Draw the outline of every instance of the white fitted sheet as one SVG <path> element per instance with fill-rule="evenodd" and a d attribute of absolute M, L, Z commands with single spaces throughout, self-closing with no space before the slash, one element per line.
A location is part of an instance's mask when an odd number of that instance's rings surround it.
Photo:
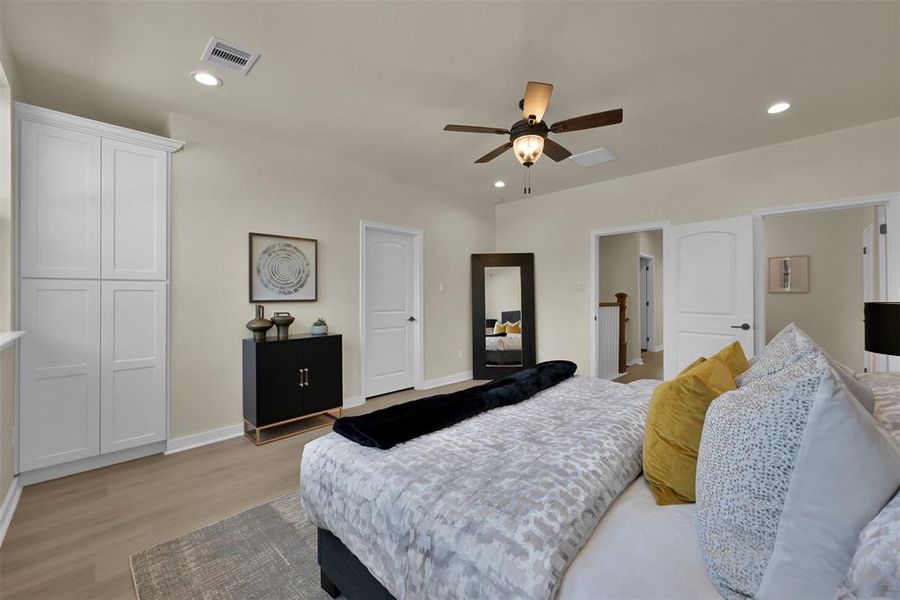
<path fill-rule="evenodd" d="M 697 539 L 695 504 L 658 506 L 644 478 L 640 476 L 615 500 L 601 519 L 592 535 L 576 556 L 564 576 L 557 600 L 700 600 L 721 598 L 709 580 Z"/>

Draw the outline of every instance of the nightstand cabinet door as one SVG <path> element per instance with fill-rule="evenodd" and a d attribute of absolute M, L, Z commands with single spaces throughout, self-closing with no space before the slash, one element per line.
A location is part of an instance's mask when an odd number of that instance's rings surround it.
<path fill-rule="evenodd" d="M 308 414 L 336 408 L 342 405 L 342 376 L 341 372 L 342 352 L 340 336 L 323 336 L 305 340 L 304 357 L 304 368 L 308 369 L 306 377 L 307 384 L 304 388 L 304 413 Z"/>
<path fill-rule="evenodd" d="M 257 426 L 262 426 L 295 418 L 304 415 L 303 401 L 304 395 L 302 367 L 304 355 L 302 344 L 294 342 L 266 343 L 256 345 L 257 357 Z"/>

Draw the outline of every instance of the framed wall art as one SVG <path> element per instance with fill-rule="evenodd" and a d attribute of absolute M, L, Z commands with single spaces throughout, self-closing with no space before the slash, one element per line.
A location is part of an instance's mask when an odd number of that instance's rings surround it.
<path fill-rule="evenodd" d="M 769 257 L 769 284 L 768 289 L 769 293 L 804 293 L 809 291 L 808 270 L 809 255 Z"/>
<path fill-rule="evenodd" d="M 317 240 L 313 239 L 256 233 L 250 232 L 249 237 L 249 299 L 250 303 L 269 302 L 317 301 Z"/>

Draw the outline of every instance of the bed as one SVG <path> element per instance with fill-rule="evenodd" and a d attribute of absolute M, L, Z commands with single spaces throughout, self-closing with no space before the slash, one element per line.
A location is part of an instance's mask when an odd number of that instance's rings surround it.
<path fill-rule="evenodd" d="M 319 553 L 323 588 L 335 595 L 340 592 L 350 599 L 487 598 L 585 599 L 659 596 L 659 590 L 677 591 L 680 597 L 718 598 L 707 577 L 696 542 L 693 506 L 657 507 L 640 474 L 643 426 L 652 391 L 658 382 L 646 380 L 625 384 L 575 376 L 517 405 L 499 408 L 385 451 L 360 446 L 334 433 L 307 444 L 302 460 L 301 497 L 308 516 L 319 528 Z M 657 564 L 677 550 L 678 558 L 667 570 Z M 635 525 L 635 514 L 654 514 Z M 640 577 L 643 568 L 654 571 L 654 578 Z"/>
<path fill-rule="evenodd" d="M 511 334 L 507 333 L 497 334 L 487 331 L 486 327 L 485 344 L 485 364 L 499 366 L 522 365 L 522 334 Z M 499 323 L 513 323 L 521 321 L 521 310 L 502 311 Z M 497 322 L 494 318 L 487 321 Z"/>

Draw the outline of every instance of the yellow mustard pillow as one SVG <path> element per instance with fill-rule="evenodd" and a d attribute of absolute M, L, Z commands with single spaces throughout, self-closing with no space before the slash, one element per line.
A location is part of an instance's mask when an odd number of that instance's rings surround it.
<path fill-rule="evenodd" d="M 698 365 L 708 360 L 704 357 L 700 357 L 694 361 L 679 373 L 678 376 L 680 376 L 686 373 Z"/>
<path fill-rule="evenodd" d="M 658 385 L 653 393 L 646 423 L 643 445 L 643 465 L 644 475 L 658 504 L 663 505 L 668 504 L 691 503 L 695 501 L 695 483 L 697 458 L 706 411 L 713 400 L 723 393 L 736 388 L 734 378 L 725 363 L 717 359 L 712 358 L 701 362 L 674 379 Z"/>
<path fill-rule="evenodd" d="M 502 323 L 498 321 L 494 326 L 493 334 L 507 333 L 507 325 L 506 323 Z"/>
<path fill-rule="evenodd" d="M 521 324 L 521 320 L 514 323 L 507 323 L 506 332 L 509 334 L 521 334 L 522 330 Z"/>
<path fill-rule="evenodd" d="M 724 348 L 710 358 L 720 360 L 727 366 L 733 377 L 737 377 L 748 369 L 750 365 L 739 341 L 735 341 Z"/>

